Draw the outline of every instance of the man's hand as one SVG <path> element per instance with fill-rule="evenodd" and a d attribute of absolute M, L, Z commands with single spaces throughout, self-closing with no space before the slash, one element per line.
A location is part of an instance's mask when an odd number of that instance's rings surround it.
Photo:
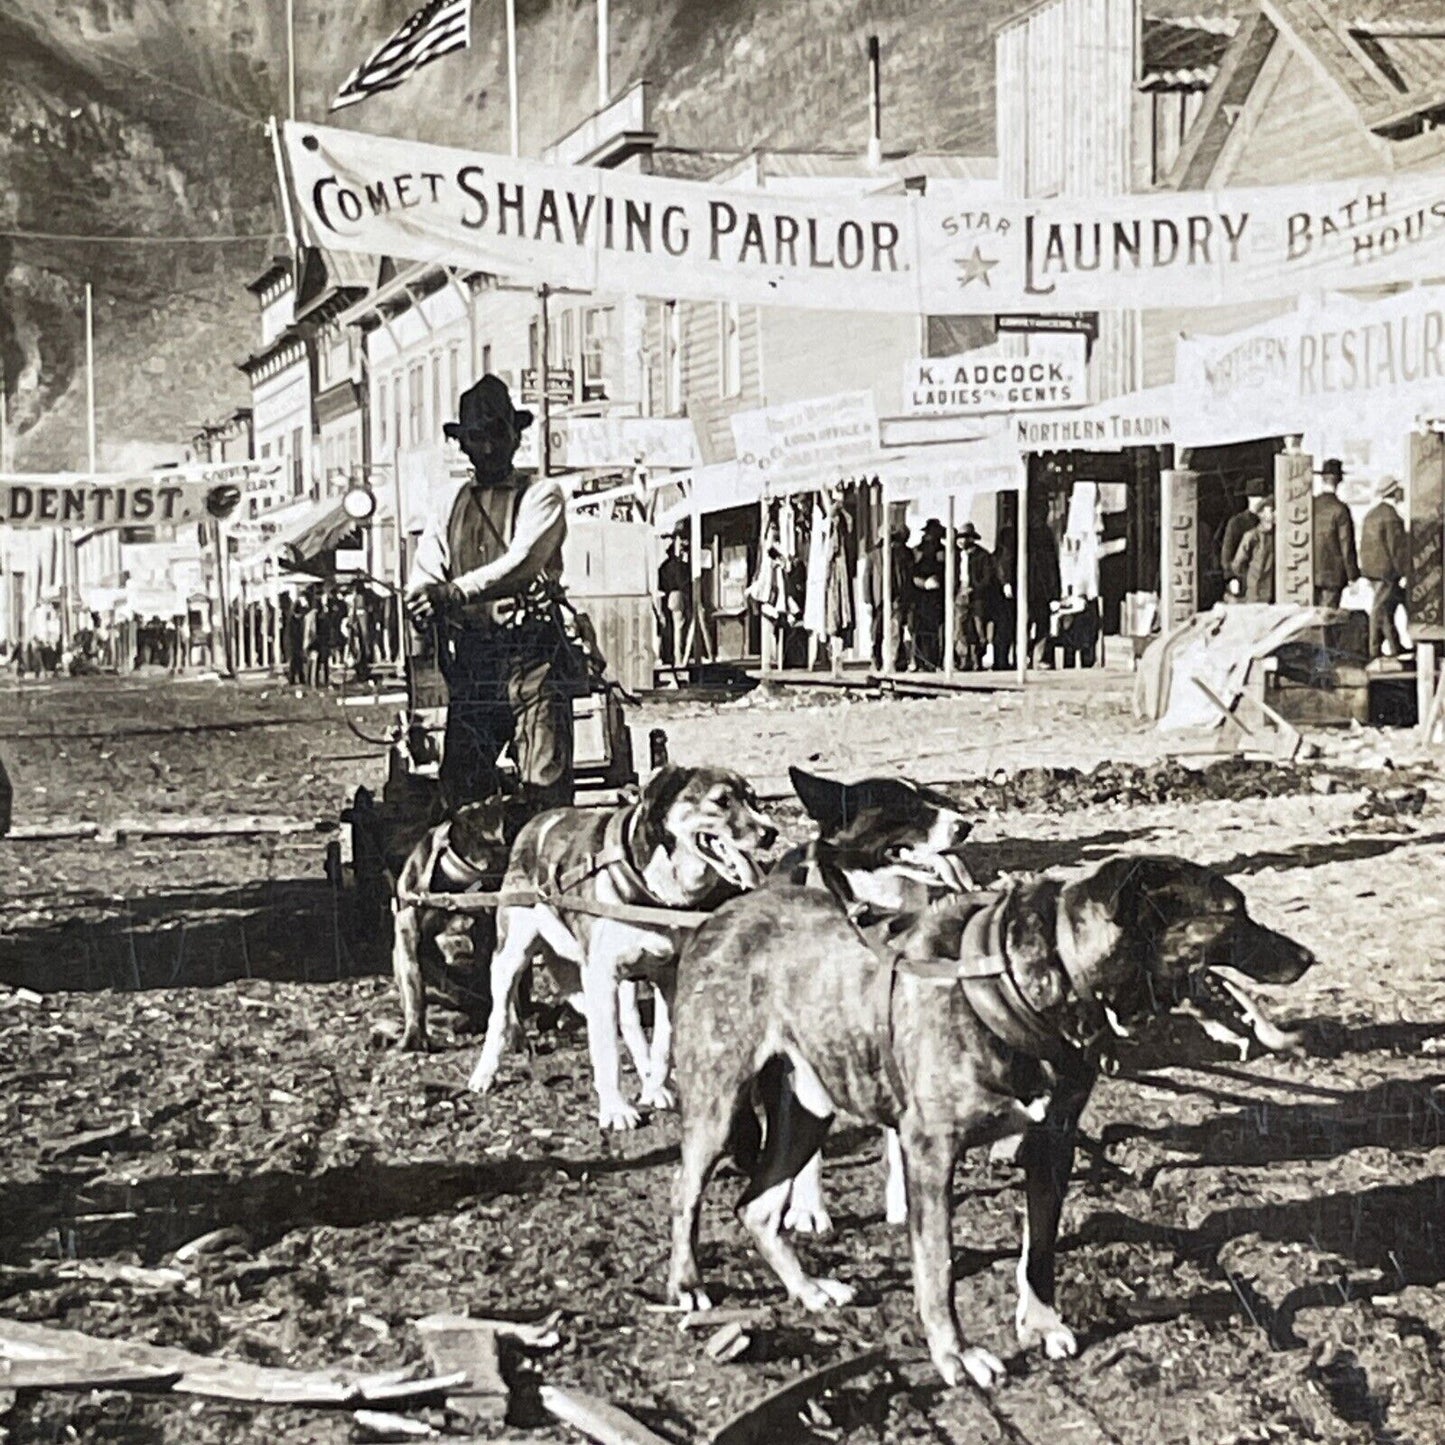
<path fill-rule="evenodd" d="M 425 626 L 450 606 L 455 606 L 463 600 L 460 590 L 453 582 L 432 582 L 424 585 L 407 596 L 406 609 L 413 622 L 419 626 Z"/>
<path fill-rule="evenodd" d="M 1242 591 L 1242 585 L 1238 579 L 1231 579 L 1228 584 L 1228 591 L 1230 595 L 1237 596 L 1241 595 Z"/>

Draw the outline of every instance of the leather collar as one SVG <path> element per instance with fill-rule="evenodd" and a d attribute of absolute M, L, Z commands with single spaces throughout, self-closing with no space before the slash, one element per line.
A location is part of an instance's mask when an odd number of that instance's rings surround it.
<path fill-rule="evenodd" d="M 434 844 L 427 886 L 442 892 L 459 892 L 478 891 L 496 875 L 478 867 L 455 850 L 450 841 L 451 824 L 448 820 L 439 831 Z M 438 890 L 438 883 L 445 885 Z"/>

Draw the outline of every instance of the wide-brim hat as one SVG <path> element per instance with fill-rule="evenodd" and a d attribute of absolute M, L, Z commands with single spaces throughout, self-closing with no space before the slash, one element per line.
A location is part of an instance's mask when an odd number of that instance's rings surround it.
<path fill-rule="evenodd" d="M 515 433 L 520 434 L 535 420 L 532 411 L 514 408 L 508 387 L 499 377 L 488 373 L 460 396 L 458 406 L 458 421 L 444 423 L 443 432 L 447 438 L 459 441 L 466 432 L 477 430 L 499 417 L 507 421 Z"/>
<path fill-rule="evenodd" d="M 1339 458 L 1331 458 L 1324 461 L 1318 475 L 1322 478 L 1338 481 L 1342 481 L 1344 474 L 1343 464 Z"/>
<path fill-rule="evenodd" d="M 1385 500 L 1396 496 L 1403 497 L 1404 493 L 1404 486 L 1400 479 L 1392 475 L 1384 475 L 1376 481 L 1372 494 L 1375 500 Z"/>
<path fill-rule="evenodd" d="M 922 536 L 927 537 L 940 537 L 944 535 L 945 529 L 941 521 L 935 518 L 930 518 L 925 523 L 922 529 Z"/>
<path fill-rule="evenodd" d="M 981 535 L 972 522 L 968 522 L 959 530 L 958 535 L 960 539 L 966 539 L 979 540 Z"/>
<path fill-rule="evenodd" d="M 1245 483 L 1245 494 L 1247 498 L 1262 498 L 1272 496 L 1273 488 L 1261 477 L 1251 477 Z"/>

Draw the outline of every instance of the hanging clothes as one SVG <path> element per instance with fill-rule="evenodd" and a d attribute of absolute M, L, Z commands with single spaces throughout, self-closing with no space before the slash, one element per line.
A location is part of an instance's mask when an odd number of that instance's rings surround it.
<path fill-rule="evenodd" d="M 1075 482 L 1070 497 L 1060 558 L 1061 583 L 1064 595 L 1072 594 L 1087 600 L 1097 599 L 1100 594 L 1100 563 L 1102 555 L 1103 523 L 1098 484 L 1091 482 Z"/>
<path fill-rule="evenodd" d="M 850 521 L 841 496 L 834 496 L 827 513 L 824 564 L 824 631 L 829 638 L 841 638 L 852 632 L 855 622 L 855 614 L 853 590 L 854 582 L 849 563 L 851 532 Z"/>
<path fill-rule="evenodd" d="M 821 507 L 815 505 L 812 511 L 806 568 L 806 585 L 802 624 L 805 630 L 817 636 L 825 636 L 827 628 L 826 594 L 828 543 L 828 520 Z"/>

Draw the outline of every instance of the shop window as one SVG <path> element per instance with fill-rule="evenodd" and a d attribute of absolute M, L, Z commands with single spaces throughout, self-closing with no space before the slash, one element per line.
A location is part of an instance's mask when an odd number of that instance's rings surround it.
<path fill-rule="evenodd" d="M 438 428 L 442 419 L 449 418 L 463 387 L 461 364 L 461 347 L 459 343 L 454 343 L 449 347 L 448 360 L 449 392 L 445 398 L 444 409 L 438 419 Z"/>
<path fill-rule="evenodd" d="M 293 494 L 298 497 L 304 494 L 306 487 L 306 475 L 303 436 L 303 429 L 298 427 L 291 432 L 291 462 Z"/>
<path fill-rule="evenodd" d="M 613 307 L 589 308 L 582 313 L 582 347 L 581 351 L 582 397 L 583 401 L 607 399 L 609 393 L 609 378 L 607 374 L 610 356 L 615 312 Z"/>
<path fill-rule="evenodd" d="M 432 381 L 431 406 L 431 414 L 427 431 L 428 436 L 435 436 L 440 430 L 441 424 L 449 412 L 445 394 L 445 361 L 442 353 L 436 353 L 431 360 Z"/>
<path fill-rule="evenodd" d="M 1152 91 L 1152 137 L 1151 180 L 1155 183 L 1162 182 L 1173 168 L 1187 135 L 1202 106 L 1203 91 Z"/>
<path fill-rule="evenodd" d="M 720 352 L 719 367 L 721 395 L 728 398 L 738 397 L 742 393 L 741 308 L 738 302 L 719 302 L 719 324 Z"/>

